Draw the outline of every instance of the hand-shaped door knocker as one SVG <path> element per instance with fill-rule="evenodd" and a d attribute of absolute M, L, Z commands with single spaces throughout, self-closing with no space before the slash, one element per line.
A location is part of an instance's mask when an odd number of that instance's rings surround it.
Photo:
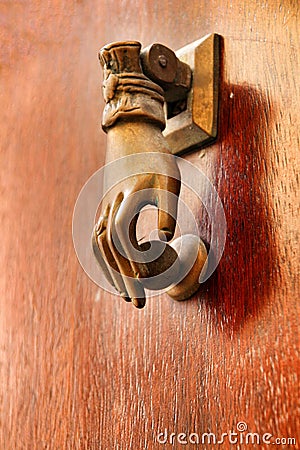
<path fill-rule="evenodd" d="M 103 94 L 106 104 L 103 115 L 102 127 L 107 134 L 106 164 L 120 159 L 122 173 L 121 182 L 119 174 L 108 171 L 105 175 L 105 195 L 102 202 L 100 216 L 94 228 L 92 239 L 94 253 L 108 281 L 126 301 L 131 301 L 136 307 L 141 308 L 145 305 L 145 288 L 156 289 L 167 289 L 167 293 L 174 299 L 181 300 L 188 298 L 199 288 L 199 274 L 205 270 L 207 255 L 205 246 L 198 236 L 184 235 L 171 242 L 176 228 L 177 205 L 181 182 L 179 170 L 176 161 L 166 140 L 162 133 L 166 123 L 164 106 L 167 96 L 172 106 L 181 99 L 191 86 L 191 71 L 188 65 L 180 62 L 172 51 L 159 44 L 141 52 L 141 43 L 128 41 L 110 44 L 101 49 L 99 56 L 104 72 Z M 156 206 L 158 211 L 158 234 L 160 239 L 139 244 L 136 230 L 139 214 L 142 208 L 148 204 Z M 167 64 L 171 65 L 166 73 L 162 71 Z"/>

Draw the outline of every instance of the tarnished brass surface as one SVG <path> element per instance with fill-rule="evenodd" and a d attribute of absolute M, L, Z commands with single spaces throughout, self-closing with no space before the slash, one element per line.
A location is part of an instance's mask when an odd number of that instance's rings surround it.
<path fill-rule="evenodd" d="M 156 43 L 151 45 L 143 50 L 141 53 L 141 61 L 143 72 L 152 80 L 164 89 L 165 102 L 174 102 L 186 98 L 187 94 L 191 87 L 192 79 L 192 72 L 190 66 L 177 58 L 176 54 L 169 48 L 161 44 Z"/>
<path fill-rule="evenodd" d="M 179 50 L 176 54 L 179 59 L 191 67 L 193 74 L 193 82 L 192 87 L 187 94 L 187 98 L 186 109 L 181 113 L 170 118 L 167 122 L 166 127 L 163 133 L 170 147 L 173 154 L 182 154 L 194 148 L 198 148 L 208 144 L 216 138 L 217 134 L 218 102 L 219 78 L 219 52 L 220 36 L 216 34 L 211 34 Z"/>
<path fill-rule="evenodd" d="M 140 44 L 134 41 L 110 44 L 101 50 L 99 56 L 104 72 L 103 92 L 106 104 L 103 114 L 102 126 L 107 135 L 106 163 L 131 155 L 144 154 L 145 156 L 135 169 L 135 175 L 131 176 L 126 157 L 122 166 L 122 181 L 115 183 L 116 174 L 106 170 L 104 191 L 107 192 L 102 202 L 100 218 L 95 226 L 92 238 L 94 253 L 107 279 L 117 290 L 126 301 L 131 301 L 138 309 L 145 305 L 145 288 L 160 289 L 171 287 L 170 295 L 178 299 L 188 298 L 196 289 L 195 267 L 199 268 L 198 245 L 189 240 L 193 247 L 197 249 L 191 264 L 193 276 L 190 283 L 188 273 L 179 286 L 175 287 L 178 276 L 182 269 L 179 249 L 182 237 L 170 245 L 166 243 L 173 238 L 176 226 L 177 204 L 180 188 L 180 174 L 174 157 L 172 157 L 170 148 L 162 133 L 165 123 L 163 108 L 164 101 L 162 88 L 145 76 L 141 68 L 140 61 Z M 141 210 L 147 204 L 155 205 L 158 209 L 158 225 L 159 235 L 162 240 L 139 245 L 136 234 L 137 219 Z M 198 274 L 198 278 L 205 261 L 203 245 L 199 246 L 202 264 Z M 185 236 L 185 249 L 189 244 Z M 150 253 L 151 259 L 145 257 Z"/>

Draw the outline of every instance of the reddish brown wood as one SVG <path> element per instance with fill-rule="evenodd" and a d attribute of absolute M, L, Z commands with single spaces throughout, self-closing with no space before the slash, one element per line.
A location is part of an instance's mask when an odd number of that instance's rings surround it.
<path fill-rule="evenodd" d="M 180 1 L 127 1 L 42 2 L 32 0 L 25 2 L 8 2 L 1 5 L 1 104 L 1 272 L 0 279 L 1 404 L 0 449 L 158 449 L 157 434 L 165 430 L 177 433 L 230 432 L 239 421 L 245 421 L 250 432 L 270 433 L 275 437 L 296 437 L 299 429 L 299 313 L 298 208 L 297 197 L 299 186 L 299 78 L 297 64 L 299 44 L 298 2 L 289 0 L 231 2 L 224 0 L 190 1 L 183 7 Z M 71 225 L 73 207 L 78 193 L 86 179 L 103 163 L 105 138 L 99 127 L 102 102 L 97 50 L 107 42 L 125 39 L 139 39 L 145 45 L 158 41 L 176 49 L 210 32 L 217 32 L 224 36 L 223 65 L 219 141 L 212 146 L 187 157 L 210 176 L 222 199 L 227 216 L 228 238 L 224 254 L 217 272 L 192 300 L 178 304 L 166 297 L 150 299 L 145 309 L 140 311 L 101 291 L 89 280 L 78 264 L 72 244 Z M 194 211 L 199 217 L 202 235 L 208 238 L 209 228 L 206 217 L 195 204 Z M 204 446 L 198 448 L 230 448 L 228 441 L 222 445 Z M 183 448 L 177 441 L 165 448 Z"/>

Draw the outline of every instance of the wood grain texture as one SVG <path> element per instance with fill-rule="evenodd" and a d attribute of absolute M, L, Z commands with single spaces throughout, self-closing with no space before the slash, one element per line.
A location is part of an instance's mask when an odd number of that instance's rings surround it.
<path fill-rule="evenodd" d="M 1 83 L 1 194 L 0 359 L 0 448 L 4 450 L 79 449 L 136 449 L 183 448 L 183 444 L 158 444 L 157 434 L 167 429 L 169 433 L 229 433 L 241 421 L 246 421 L 249 431 L 281 437 L 299 437 L 299 259 L 298 255 L 299 171 L 299 9 L 297 1 L 255 1 L 234 2 L 223 0 L 178 2 L 150 0 L 76 1 L 53 0 L 49 2 L 30 1 L 24 2 L 2 2 L 0 7 L 2 24 L 0 34 L 3 44 L 0 55 Z M 226 248 L 217 272 L 189 302 L 177 303 L 164 296 L 150 299 L 142 312 L 101 291 L 90 281 L 78 264 L 72 244 L 71 225 L 74 202 L 84 182 L 104 162 L 105 138 L 99 127 L 102 103 L 97 52 L 99 47 L 114 40 L 136 39 L 147 45 L 156 41 L 178 49 L 210 32 L 216 32 L 224 36 L 219 135 L 217 144 L 186 157 L 207 174 L 219 192 L 225 208 L 228 230 Z M 202 237 L 209 239 L 209 220 L 199 206 L 193 205 Z M 185 448 L 248 448 L 241 444 L 231 445 L 227 441 L 221 445 L 186 445 Z M 271 448 L 263 444 L 249 448 Z M 281 444 L 278 448 L 300 448 Z"/>

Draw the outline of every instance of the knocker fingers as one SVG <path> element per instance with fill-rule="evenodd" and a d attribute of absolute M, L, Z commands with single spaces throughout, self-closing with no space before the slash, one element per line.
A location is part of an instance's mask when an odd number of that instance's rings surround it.
<path fill-rule="evenodd" d="M 128 294 L 117 264 L 111 251 L 107 241 L 107 226 L 108 216 L 110 209 L 110 205 L 107 205 L 104 214 L 100 218 L 98 222 L 94 228 L 92 241 L 93 249 L 95 255 L 98 262 L 104 273 L 106 278 L 110 284 L 114 287 L 126 301 L 130 301 Z"/>
<path fill-rule="evenodd" d="M 159 233 L 161 238 L 164 238 L 168 241 L 172 239 L 175 233 L 177 214 L 178 198 L 180 190 L 180 180 L 168 176 L 162 175 L 157 175 L 156 188 L 156 201 L 155 203 L 158 209 L 158 227 Z"/>
<path fill-rule="evenodd" d="M 130 255 L 126 250 L 127 245 L 123 246 L 124 242 L 121 237 L 121 236 L 126 228 L 127 224 L 123 222 L 123 216 L 119 214 L 121 206 L 124 202 L 124 197 L 122 193 L 119 193 L 115 199 L 109 214 L 109 217 L 107 227 L 107 241 L 110 249 L 118 268 L 129 296 L 133 304 L 138 308 L 144 307 L 145 303 L 145 292 L 142 284 L 139 280 L 132 263 Z"/>

